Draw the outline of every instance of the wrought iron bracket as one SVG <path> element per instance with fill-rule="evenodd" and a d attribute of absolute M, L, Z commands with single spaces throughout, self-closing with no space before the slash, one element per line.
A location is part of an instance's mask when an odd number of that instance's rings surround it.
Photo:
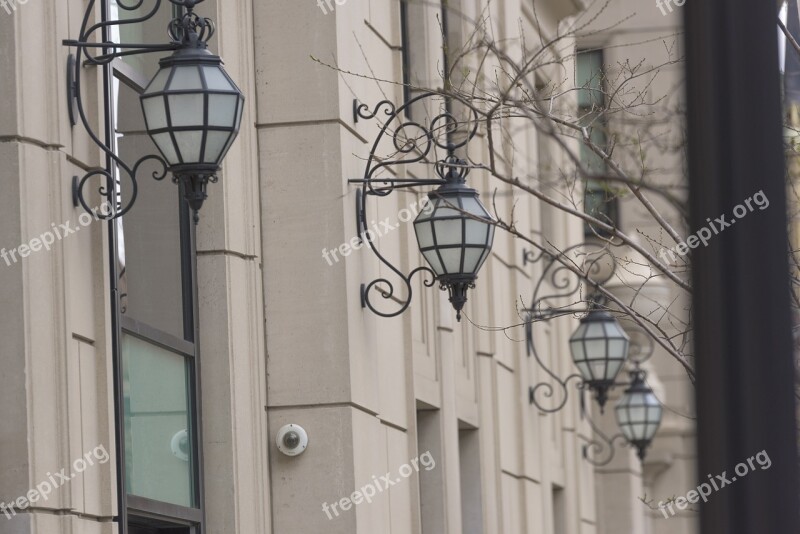
<path fill-rule="evenodd" d="M 459 121 L 450 111 L 444 111 L 425 124 L 408 119 L 406 113 L 410 106 L 425 99 L 444 98 L 436 93 L 423 93 L 411 99 L 398 108 L 389 99 L 378 102 L 372 109 L 357 100 L 353 101 L 353 117 L 355 123 L 380 117 L 382 121 L 379 132 L 372 145 L 363 176 L 359 179 L 349 179 L 348 183 L 360 186 L 356 193 L 356 230 L 361 243 L 365 242 L 381 263 L 390 269 L 405 288 L 404 295 L 397 295 L 393 282 L 386 278 L 378 278 L 360 287 L 362 307 L 382 317 L 395 317 L 401 315 L 410 305 L 413 294 L 411 281 L 415 274 L 422 273 L 425 287 L 432 287 L 437 281 L 435 273 L 425 265 L 405 274 L 380 252 L 368 228 L 368 198 L 373 197 L 386 197 L 396 190 L 445 185 L 444 173 L 451 167 L 461 168 L 462 172 L 467 172 L 462 162 L 455 163 L 455 151 L 464 147 L 476 136 L 479 122 L 475 111 L 470 122 Z M 380 172 L 389 170 L 397 166 L 422 163 L 434 166 L 439 178 L 404 178 L 379 176 Z M 399 306 L 396 310 L 388 312 L 377 309 L 369 297 L 376 289 L 383 300 L 395 300 Z M 394 152 L 384 159 L 377 154 L 383 142 L 390 142 Z M 463 139 L 455 142 L 452 135 L 460 131 L 464 133 Z M 447 154 L 439 159 L 435 154 L 438 148 Z"/>

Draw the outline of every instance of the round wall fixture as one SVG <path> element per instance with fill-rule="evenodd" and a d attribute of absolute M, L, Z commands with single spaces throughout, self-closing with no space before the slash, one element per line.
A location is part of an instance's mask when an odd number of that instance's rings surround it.
<path fill-rule="evenodd" d="M 280 429 L 277 434 L 276 443 L 279 451 L 288 456 L 296 456 L 302 454 L 306 449 L 308 445 L 308 434 L 301 426 L 294 424 L 287 424 Z"/>
<path fill-rule="evenodd" d="M 171 440 L 171 450 L 174 456 L 183 461 L 189 461 L 189 444 L 188 433 L 185 429 L 176 433 Z"/>

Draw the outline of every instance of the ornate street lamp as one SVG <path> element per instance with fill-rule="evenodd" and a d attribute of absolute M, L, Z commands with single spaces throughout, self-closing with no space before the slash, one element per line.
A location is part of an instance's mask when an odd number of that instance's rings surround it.
<path fill-rule="evenodd" d="M 637 448 L 637 453 L 640 459 L 644 460 L 645 454 L 659 427 L 662 419 L 663 408 L 650 387 L 645 382 L 646 373 L 637 367 L 631 374 L 632 381 L 622 398 L 615 407 L 616 419 L 623 434 L 628 442 Z"/>
<path fill-rule="evenodd" d="M 601 287 L 613 278 L 617 265 L 615 257 L 604 245 L 582 243 L 568 248 L 558 254 L 544 251 L 538 256 L 526 251 L 523 260 L 524 264 L 542 261 L 544 265 L 534 291 L 531 306 L 527 309 L 526 334 L 528 352 L 550 378 L 529 388 L 529 401 L 542 412 L 551 413 L 562 410 L 568 401 L 568 382 L 576 379 L 579 391 L 592 390 L 602 412 L 611 389 L 620 386 L 628 388 L 615 410 L 621 433 L 608 438 L 588 414 L 584 404 L 584 395 L 580 395 L 582 417 L 586 418 L 596 437 L 583 447 L 585 460 L 597 466 L 606 465 L 614 458 L 614 441 L 624 441 L 636 448 L 642 460 L 660 424 L 662 408 L 652 391 L 644 382 L 645 374 L 639 366 L 653 355 L 653 340 L 644 330 L 628 327 L 638 340 L 633 344 L 629 335 L 609 311 Z M 533 335 L 533 323 L 576 314 L 584 314 L 569 342 L 572 359 L 578 371 L 562 379 L 540 358 Z M 630 383 L 618 383 L 617 378 L 628 360 L 635 366 Z M 587 287 L 589 295 L 578 298 L 578 305 L 556 306 L 557 302 L 579 295 Z M 594 457 L 606 449 L 606 456 L 600 459 Z M 553 403 L 554 396 L 559 400 Z"/>
<path fill-rule="evenodd" d="M 468 290 L 474 286 L 478 272 L 490 254 L 494 236 L 494 220 L 479 199 L 478 192 L 465 184 L 470 167 L 466 161 L 456 157 L 455 152 L 469 143 L 476 134 L 479 121 L 475 111 L 469 122 L 460 122 L 448 110 L 424 124 L 402 119 L 404 111 L 420 100 L 441 97 L 433 93 L 423 93 L 397 109 L 390 101 L 379 102 L 371 113 L 366 105 L 354 102 L 354 120 L 375 118 L 383 108 L 386 117 L 370 153 L 363 179 L 348 181 L 362 185 L 356 196 L 356 212 L 358 233 L 383 264 L 396 274 L 405 287 L 406 299 L 398 298 L 391 280 L 379 278 L 361 287 L 362 306 L 383 317 L 393 317 L 401 314 L 409 307 L 412 297 L 411 277 L 420 272 L 430 275 L 423 283 L 429 288 L 437 282 L 446 291 L 460 321 Z M 421 187 L 438 186 L 428 197 L 427 203 L 413 223 L 419 248 L 429 267 L 419 267 L 405 275 L 379 252 L 367 227 L 367 198 L 387 196 L 396 189 Z M 433 163 L 438 178 L 430 179 L 376 177 L 379 170 L 418 162 Z M 375 288 L 384 299 L 400 301 L 400 309 L 388 313 L 375 308 L 369 297 Z M 390 139 L 396 153 L 391 157 L 378 157 L 377 152 L 382 140 Z M 468 129 L 458 143 L 452 140 L 453 134 L 466 124 Z M 447 151 L 443 160 L 428 159 L 437 148 Z M 388 133 L 390 127 L 394 127 L 393 133 Z"/>
<path fill-rule="evenodd" d="M 130 198 L 124 207 L 112 202 L 114 208 L 111 214 L 97 216 L 109 219 L 118 218 L 131 209 L 137 194 L 137 172 L 144 161 L 154 161 L 163 165 L 164 173 L 153 173 L 156 179 L 163 179 L 168 171 L 173 174 L 173 180 L 180 184 L 185 198 L 194 212 L 195 223 L 207 193 L 207 183 L 216 182 L 221 163 L 237 136 L 240 128 L 245 97 L 223 68 L 221 59 L 208 50 L 208 42 L 215 32 L 213 22 L 194 13 L 193 8 L 204 0 L 168 0 L 184 9 L 184 13 L 171 21 L 168 30 L 172 42 L 162 45 L 106 43 L 90 43 L 90 37 L 99 29 L 107 27 L 109 23 L 87 27 L 88 15 L 94 8 L 94 0 L 90 0 L 79 40 L 66 40 L 63 44 L 77 47 L 76 57 L 70 59 L 69 80 L 69 101 L 75 102 L 78 113 L 91 138 L 113 160 L 115 169 L 90 172 L 80 180 L 74 179 L 73 194 L 76 204 L 93 213 L 83 197 L 83 188 L 91 177 L 100 175 L 106 177 L 107 185 L 100 190 L 110 197 L 119 193 L 114 172 L 127 175 L 132 182 Z M 118 57 L 172 50 L 171 55 L 160 60 L 160 69 L 140 96 L 147 131 L 162 156 L 149 155 L 128 166 L 92 130 L 84 113 L 80 87 L 81 73 L 81 54 L 86 53 L 86 64 L 104 65 Z M 139 21 L 147 20 L 158 12 L 162 0 L 157 0 L 152 10 Z M 105 53 L 94 57 L 87 51 L 91 48 L 100 48 Z M 123 9 L 134 9 L 119 5 Z"/>
<path fill-rule="evenodd" d="M 446 165 L 445 184 L 429 194 L 429 202 L 421 212 L 413 224 L 420 250 L 441 284 L 449 293 L 449 299 L 460 321 L 462 308 L 467 300 L 467 290 L 473 287 L 478 272 L 490 253 L 494 236 L 494 220 L 479 200 L 478 191 L 465 186 L 467 171 L 464 160 L 453 160 L 453 166 Z"/>
<path fill-rule="evenodd" d="M 613 385 L 628 356 L 629 338 L 616 319 L 609 312 L 599 309 L 592 309 L 580 322 L 579 326 L 570 339 L 570 348 L 573 360 L 581 374 L 586 385 L 596 393 L 596 398 L 602 411 L 608 399 L 608 391 Z"/>

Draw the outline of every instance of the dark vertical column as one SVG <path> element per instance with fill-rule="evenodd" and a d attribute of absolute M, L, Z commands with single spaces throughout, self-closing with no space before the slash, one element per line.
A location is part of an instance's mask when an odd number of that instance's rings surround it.
<path fill-rule="evenodd" d="M 798 533 L 798 482 L 792 348 L 790 317 L 779 67 L 777 44 L 777 4 L 770 0 L 688 0 L 685 4 L 689 118 L 689 160 L 692 227 L 695 232 L 723 213 L 730 222 L 734 208 L 762 189 L 771 204 L 763 211 L 757 208 L 711 239 L 708 246 L 693 250 L 694 309 L 700 482 L 725 471 L 731 484 L 712 494 L 708 503 L 700 507 L 703 534 Z M 754 460 L 755 470 L 737 477 L 734 468 L 764 450 L 773 464 L 764 471 Z"/>

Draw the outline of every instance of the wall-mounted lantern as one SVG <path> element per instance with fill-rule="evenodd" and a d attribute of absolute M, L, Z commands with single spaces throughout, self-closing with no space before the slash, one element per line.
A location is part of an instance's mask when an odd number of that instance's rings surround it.
<path fill-rule="evenodd" d="M 425 93 L 412 99 L 400 108 L 388 101 L 379 102 L 372 113 L 364 104 L 354 103 L 355 120 L 375 118 L 381 109 L 385 108 L 386 119 L 372 147 L 363 179 L 349 181 L 362 185 L 357 194 L 356 214 L 359 236 L 366 241 L 381 262 L 392 270 L 404 283 L 407 295 L 397 311 L 388 313 L 376 309 L 370 299 L 371 291 L 376 288 L 384 299 L 398 298 L 391 280 L 380 278 L 360 287 L 362 306 L 383 317 L 393 317 L 402 314 L 410 304 L 412 296 L 411 278 L 417 273 L 424 272 L 431 277 L 424 282 L 428 288 L 438 282 L 442 290 L 446 290 L 459 320 L 467 298 L 468 289 L 474 287 L 478 272 L 490 253 L 494 236 L 494 220 L 480 201 L 478 192 L 465 184 L 470 168 L 468 162 L 455 156 L 455 152 L 468 144 L 477 132 L 478 121 L 475 115 L 460 143 L 452 141 L 453 134 L 464 126 L 448 110 L 437 116 L 425 125 L 399 119 L 408 107 L 422 100 L 441 96 L 433 93 Z M 386 196 L 396 189 L 434 186 L 440 186 L 428 195 L 427 202 L 414 222 L 414 227 L 419 248 L 429 267 L 419 267 L 405 275 L 379 252 L 367 227 L 367 198 L 373 196 L 378 198 Z M 406 165 L 419 162 L 432 163 L 438 179 L 411 179 L 376 177 L 377 171 L 399 165 Z M 376 153 L 384 138 L 390 139 L 399 157 L 395 159 L 380 159 Z M 444 158 L 434 162 L 429 158 L 438 147 L 447 153 Z M 390 127 L 394 128 L 393 133 L 388 133 Z M 413 136 L 407 136 L 413 130 Z"/>
<path fill-rule="evenodd" d="M 192 9 L 204 0 L 168 0 L 183 9 L 183 14 L 171 21 L 167 30 L 172 42 L 164 44 L 99 43 L 90 41 L 94 33 L 106 29 L 109 22 L 87 26 L 96 1 L 90 0 L 78 40 L 65 40 L 64 45 L 77 48 L 76 56 L 70 58 L 68 73 L 68 95 L 72 124 L 76 123 L 73 106 L 93 141 L 108 155 L 115 169 L 94 170 L 73 181 L 73 197 L 76 206 L 80 204 L 90 213 L 94 213 L 85 200 L 83 192 L 85 185 L 92 177 L 103 176 L 107 183 L 99 189 L 109 198 L 112 209 L 109 215 L 97 213 L 98 218 L 113 219 L 120 217 L 130 210 L 136 200 L 138 172 L 145 161 L 158 162 L 164 172 L 153 174 L 154 179 L 163 179 L 168 171 L 181 186 L 185 198 L 194 212 L 195 223 L 207 193 L 207 183 L 216 181 L 222 161 L 239 133 L 245 97 L 223 68 L 221 58 L 208 51 L 208 42 L 214 33 L 214 24 L 210 19 L 199 17 Z M 81 92 L 82 54 L 87 65 L 102 66 L 119 57 L 169 51 L 173 54 L 160 60 L 160 69 L 140 96 L 147 132 L 161 153 L 143 157 L 131 165 L 127 164 L 94 132 L 85 115 Z M 125 205 L 121 205 L 115 174 L 125 174 L 131 182 L 130 197 Z M 148 14 L 137 21 L 142 22 L 154 16 L 162 4 L 160 0 Z M 90 49 L 101 49 L 102 55 L 92 56 Z"/>
<path fill-rule="evenodd" d="M 463 160 L 455 160 L 452 166 L 444 165 L 447 170 L 444 176 L 446 183 L 428 195 L 428 203 L 415 220 L 414 226 L 419 248 L 425 259 L 436 274 L 438 281 L 449 291 L 449 299 L 459 318 L 467 297 L 468 288 L 474 287 L 477 274 L 490 253 L 494 235 L 493 219 L 481 202 L 477 191 L 466 186 L 466 177 L 468 171 Z"/>

